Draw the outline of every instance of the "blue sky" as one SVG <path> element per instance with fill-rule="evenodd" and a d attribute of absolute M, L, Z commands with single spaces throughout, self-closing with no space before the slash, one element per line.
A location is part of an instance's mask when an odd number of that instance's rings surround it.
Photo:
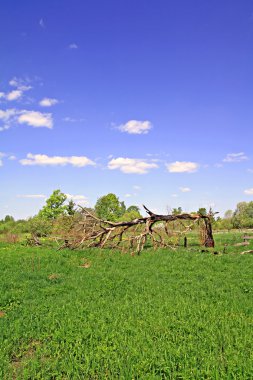
<path fill-rule="evenodd" d="M 78 203 L 93 206 L 98 197 L 113 192 L 128 205 L 143 204 L 157 212 L 165 212 L 180 205 L 187 212 L 211 206 L 222 215 L 225 210 L 234 208 L 239 201 L 251 201 L 253 197 L 253 159 L 252 154 L 253 94 L 253 2 L 234 0 L 215 1 L 199 0 L 89 0 L 57 0 L 31 1 L 3 0 L 1 4 L 0 45 L 0 218 L 8 214 L 20 219 L 36 214 L 52 191 L 59 188 Z"/>

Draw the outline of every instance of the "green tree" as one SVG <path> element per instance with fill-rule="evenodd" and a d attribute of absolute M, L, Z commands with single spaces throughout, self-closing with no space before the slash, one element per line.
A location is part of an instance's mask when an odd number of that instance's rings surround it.
<path fill-rule="evenodd" d="M 46 204 L 39 212 L 38 216 L 47 219 L 55 219 L 60 215 L 64 214 L 67 210 L 67 206 L 64 203 L 68 197 L 58 189 L 58 190 L 53 191 L 52 195 L 46 200 Z"/>
<path fill-rule="evenodd" d="M 42 217 L 38 215 L 37 215 L 27 221 L 28 226 L 27 230 L 33 235 L 35 235 L 39 237 L 43 237 L 47 236 L 51 233 L 53 225 L 53 220 L 48 218 Z"/>
<path fill-rule="evenodd" d="M 132 205 L 128 207 L 125 212 L 120 218 L 121 221 L 130 221 L 136 219 L 143 217 L 142 216 L 139 211 L 139 207 L 134 205 Z"/>
<path fill-rule="evenodd" d="M 132 205 L 130 206 L 126 209 L 126 212 L 130 212 L 134 211 L 135 212 L 141 214 L 139 213 L 140 209 L 139 207 L 135 205 Z"/>
<path fill-rule="evenodd" d="M 76 205 L 72 199 L 71 198 L 66 206 L 66 211 L 69 216 L 72 215 L 74 215 L 76 213 L 76 209 L 75 207 Z"/>
<path fill-rule="evenodd" d="M 201 215 L 207 215 L 207 211 L 206 208 L 202 207 L 198 209 L 197 213 Z"/>
<path fill-rule="evenodd" d="M 238 203 L 232 220 L 233 220 L 233 226 L 236 228 L 252 228 L 253 226 L 253 201 L 249 202 L 242 202 Z"/>
<path fill-rule="evenodd" d="M 95 207 L 95 211 L 98 217 L 105 220 L 115 221 L 117 220 L 125 213 L 126 209 L 124 202 L 120 202 L 116 195 L 112 193 L 110 193 L 106 195 L 99 198 L 96 203 Z"/>
<path fill-rule="evenodd" d="M 232 218 L 234 213 L 233 210 L 227 210 L 224 214 L 224 219 L 231 219 Z"/>
<path fill-rule="evenodd" d="M 179 208 L 173 208 L 172 211 L 172 215 L 178 215 L 182 213 L 182 207 L 177 207 Z"/>
<path fill-rule="evenodd" d="M 11 215 L 6 215 L 4 219 L 4 222 L 14 222 L 14 217 L 10 216 Z"/>

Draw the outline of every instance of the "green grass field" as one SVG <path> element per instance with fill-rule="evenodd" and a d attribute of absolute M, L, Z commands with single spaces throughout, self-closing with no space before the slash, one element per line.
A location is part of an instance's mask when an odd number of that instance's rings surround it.
<path fill-rule="evenodd" d="M 71 251 L 65 250 L 57 252 L 54 247 L 26 247 L 19 244 L 14 245 L 2 243 L 0 247 L 0 379 L 130 379 L 236 379 L 253 379 L 253 255 L 239 255 L 239 251 L 252 249 L 253 241 L 249 247 L 233 247 L 234 242 L 240 241 L 239 234 L 222 235 L 218 233 L 215 237 L 219 253 L 227 241 L 232 245 L 227 248 L 227 254 L 214 255 L 210 252 L 200 252 L 197 246 L 188 249 L 145 251 L 139 256 L 134 256 L 101 250 Z"/>

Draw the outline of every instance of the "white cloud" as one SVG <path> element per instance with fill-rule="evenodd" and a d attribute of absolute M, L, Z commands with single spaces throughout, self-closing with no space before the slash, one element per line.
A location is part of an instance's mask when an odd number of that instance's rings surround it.
<path fill-rule="evenodd" d="M 16 156 L 7 154 L 2 152 L 0 152 L 0 160 L 4 157 L 5 157 L 9 160 L 16 160 Z M 1 167 L 3 164 L 0 164 Z"/>
<path fill-rule="evenodd" d="M 88 201 L 87 197 L 83 195 L 76 195 L 66 194 L 68 200 L 72 200 L 80 204 L 87 205 L 88 205 L 89 202 Z"/>
<path fill-rule="evenodd" d="M 227 155 L 223 160 L 223 162 L 229 162 L 227 163 L 236 162 L 241 162 L 247 160 L 248 160 L 248 158 L 245 154 L 244 152 L 239 152 L 241 153 L 231 153 L 227 154 Z"/>
<path fill-rule="evenodd" d="M 5 125 L 0 127 L 0 132 L 5 131 L 3 130 L 7 130 L 11 127 L 9 125 Z"/>
<path fill-rule="evenodd" d="M 26 124 L 28 125 L 36 128 L 41 127 L 45 127 L 51 129 L 53 126 L 52 114 L 50 113 L 43 113 L 35 111 L 29 111 L 23 110 L 25 111 L 21 111 L 21 115 L 18 118 L 18 123 L 22 124 Z"/>
<path fill-rule="evenodd" d="M 13 109 L 1 110 L 0 108 L 0 120 L 4 121 L 4 126 L 0 126 L 0 131 L 6 130 L 6 129 L 10 128 L 11 125 L 15 123 L 22 124 L 26 124 L 33 127 L 44 127 L 52 129 L 53 125 L 52 113 L 43 113 L 36 111 L 21 110 Z"/>
<path fill-rule="evenodd" d="M 128 198 L 132 197 L 132 195 L 128 193 L 124 195 L 126 196 L 124 197 Z"/>
<path fill-rule="evenodd" d="M 64 166 L 68 164 L 77 167 L 83 167 L 89 165 L 95 165 L 95 163 L 91 160 L 84 156 L 69 156 L 71 157 L 63 156 L 49 156 L 42 154 L 36 154 L 28 153 L 26 158 L 19 161 L 22 165 L 28 165 L 30 166 L 35 165 L 46 166 L 44 165 L 58 166 L 56 165 Z"/>
<path fill-rule="evenodd" d="M 13 87 L 15 87 L 19 90 L 23 91 L 27 91 L 31 89 L 33 88 L 27 83 L 30 83 L 30 80 L 26 78 L 27 79 L 22 79 L 15 77 L 9 81 L 9 85 Z"/>
<path fill-rule="evenodd" d="M 171 197 L 176 198 L 178 197 L 178 194 L 171 194 Z"/>
<path fill-rule="evenodd" d="M 199 167 L 199 164 L 194 162 L 176 161 L 176 162 L 168 164 L 166 164 L 167 170 L 172 173 L 192 173 L 197 171 Z"/>
<path fill-rule="evenodd" d="M 45 199 L 46 197 L 46 195 L 42 194 L 23 194 L 21 195 L 17 195 L 18 198 L 25 198 L 40 199 Z"/>
<path fill-rule="evenodd" d="M 4 120 L 2 121 L 7 122 L 14 116 L 15 116 L 17 111 L 14 109 L 9 109 L 5 110 L 0 110 L 0 120 Z"/>
<path fill-rule="evenodd" d="M 134 185 L 133 188 L 134 190 L 139 191 L 141 190 L 141 187 L 138 185 Z"/>
<path fill-rule="evenodd" d="M 57 99 L 53 98 L 43 98 L 39 103 L 40 106 L 46 107 L 50 107 L 60 102 Z"/>
<path fill-rule="evenodd" d="M 65 122 L 72 122 L 70 123 L 81 122 L 86 121 L 86 119 L 84 118 L 76 118 L 68 117 L 64 117 L 62 120 Z"/>
<path fill-rule="evenodd" d="M 253 195 L 253 188 L 251 188 L 244 190 L 244 193 L 248 195 Z"/>
<path fill-rule="evenodd" d="M 2 120 L 4 124 L 4 125 L 0 127 L 0 131 L 2 131 L 6 130 L 10 128 L 10 124 L 11 124 L 15 116 L 17 111 L 14 109 L 9 109 L 5 110 L 0 110 L 0 120 Z"/>
<path fill-rule="evenodd" d="M 21 96 L 22 98 L 23 92 L 20 90 L 14 90 L 10 92 L 5 96 L 8 101 L 11 101 L 19 99 Z"/>
<path fill-rule="evenodd" d="M 112 159 L 108 164 L 108 168 L 111 170 L 119 169 L 121 172 L 129 174 L 144 174 L 148 173 L 149 170 L 154 168 L 158 168 L 158 165 L 154 163 L 150 163 L 145 160 L 129 158 L 125 158 L 119 157 L 120 158 Z"/>
<path fill-rule="evenodd" d="M 180 189 L 179 187 L 180 191 L 186 193 L 184 192 L 189 192 L 192 190 L 188 187 L 180 187 Z"/>
<path fill-rule="evenodd" d="M 13 90 L 6 94 L 2 92 L 0 96 L 2 98 L 4 98 L 9 101 L 13 101 L 21 98 L 22 97 L 24 92 L 29 90 L 32 88 L 28 83 L 27 84 L 28 80 L 19 79 L 15 77 L 9 81 L 9 85 L 16 88 L 17 89 Z"/>
<path fill-rule="evenodd" d="M 20 83 L 18 79 L 15 77 L 13 78 L 9 81 L 9 85 L 15 87 L 19 87 Z"/>
<path fill-rule="evenodd" d="M 150 121 L 144 121 L 130 120 L 128 122 L 117 127 L 121 132 L 125 132 L 129 134 L 147 134 L 152 127 L 152 125 Z"/>
<path fill-rule="evenodd" d="M 72 43 L 68 46 L 69 48 L 70 49 L 78 49 L 78 45 L 76 43 Z"/>

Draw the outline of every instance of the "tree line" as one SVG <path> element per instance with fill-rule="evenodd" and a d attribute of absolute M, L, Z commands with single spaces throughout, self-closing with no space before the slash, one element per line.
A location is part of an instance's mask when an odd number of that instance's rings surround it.
<path fill-rule="evenodd" d="M 82 209 L 76 205 L 72 199 L 68 200 L 66 195 L 58 189 L 51 194 L 38 214 L 26 220 L 15 220 L 11 215 L 6 215 L 4 219 L 0 220 L 0 235 L 10 233 L 15 234 L 30 233 L 39 236 L 46 236 L 52 233 L 55 228 L 66 228 L 73 218 L 77 219 L 80 217 Z M 127 207 L 124 202 L 119 200 L 116 194 L 110 193 L 99 198 L 93 208 L 85 208 L 91 213 L 101 219 L 114 222 L 119 221 L 130 221 L 134 219 L 142 217 L 139 207 L 135 205 Z M 228 230 L 232 229 L 249 228 L 253 228 L 253 201 L 248 202 L 239 202 L 234 210 L 227 210 L 223 217 L 218 216 L 212 218 L 213 226 L 214 229 L 224 229 Z M 170 213 L 173 215 L 181 214 L 184 210 L 180 207 L 172 209 Z M 195 212 L 206 216 L 208 212 L 205 208 L 201 208 Z"/>

